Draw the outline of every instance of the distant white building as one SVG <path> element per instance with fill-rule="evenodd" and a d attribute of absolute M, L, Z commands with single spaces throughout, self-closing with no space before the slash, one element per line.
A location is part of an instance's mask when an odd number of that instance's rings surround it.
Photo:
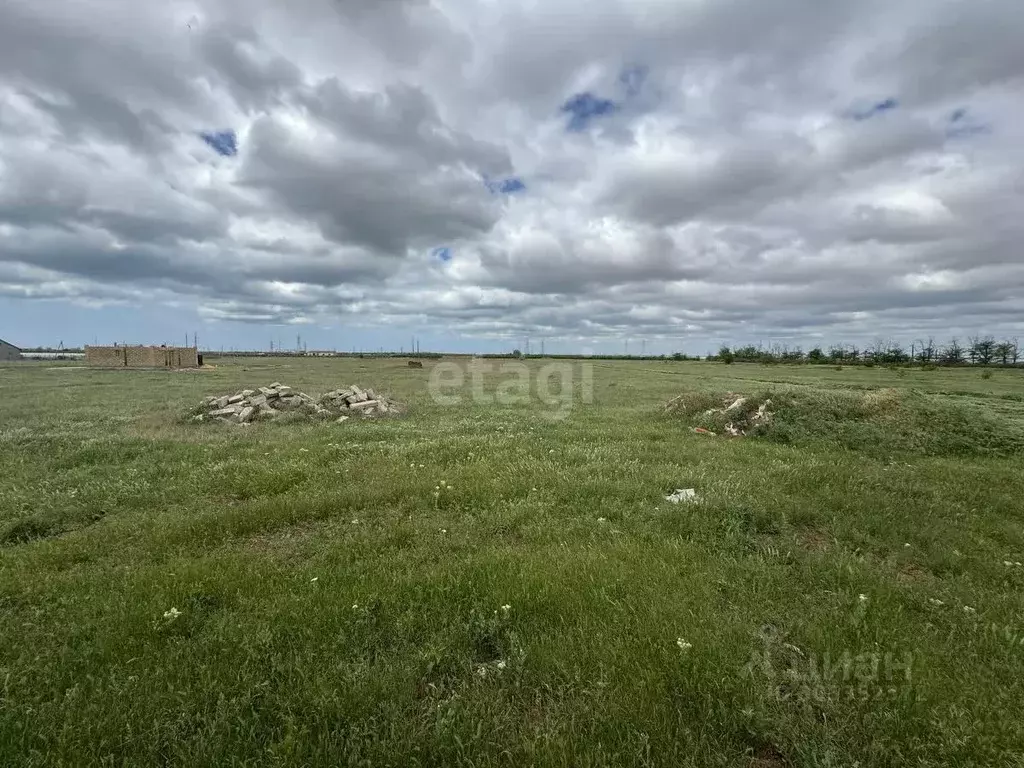
<path fill-rule="evenodd" d="M 13 345 L 0 338 L 0 362 L 20 360 L 21 358 L 21 350 Z"/>
<path fill-rule="evenodd" d="M 21 359 L 26 360 L 82 360 L 86 356 L 81 352 L 51 351 L 41 352 L 21 352 Z"/>

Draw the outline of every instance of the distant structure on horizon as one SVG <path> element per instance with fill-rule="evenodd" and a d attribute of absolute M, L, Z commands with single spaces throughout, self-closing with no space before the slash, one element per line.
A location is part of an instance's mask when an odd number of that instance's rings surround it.
<path fill-rule="evenodd" d="M 7 361 L 16 361 L 21 359 L 22 354 L 20 349 L 0 338 L 0 362 Z"/>
<path fill-rule="evenodd" d="M 86 345 L 85 350 L 85 364 L 92 366 L 138 368 L 198 368 L 201 364 L 201 358 L 196 347 L 179 347 L 134 345 L 92 346 Z"/>

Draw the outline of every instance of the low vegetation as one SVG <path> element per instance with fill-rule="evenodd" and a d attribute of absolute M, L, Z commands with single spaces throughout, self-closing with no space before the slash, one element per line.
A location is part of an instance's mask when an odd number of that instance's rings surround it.
<path fill-rule="evenodd" d="M 475 403 L 469 385 L 460 405 L 440 405 L 428 395 L 429 364 L 413 370 L 401 359 L 220 359 L 206 372 L 95 371 L 25 363 L 0 368 L 5 387 L 18 394 L 0 402 L 0 765 L 505 765 L 1012 766 L 1024 762 L 1024 537 L 1021 447 L 1024 383 L 1018 370 L 893 372 L 884 368 L 593 361 L 594 399 L 555 421 L 542 407 Z M 227 430 L 181 422 L 180 415 L 203 397 L 276 380 L 316 393 L 353 381 L 385 388 L 409 408 L 402 418 L 265 424 Z M 693 433 L 692 427 L 729 392 L 772 402 L 773 419 L 763 434 L 733 439 Z M 666 414 L 664 402 L 690 392 L 694 406 Z M 665 501 L 674 488 L 695 488 L 693 503 Z M 496 365 L 483 384 L 490 393 L 501 383 Z"/>
<path fill-rule="evenodd" d="M 737 423 L 750 436 L 778 443 L 792 444 L 810 448 L 838 448 L 857 451 L 876 458 L 889 456 L 998 457 L 1008 458 L 1024 454 L 1024 423 L 1019 419 L 1000 417 L 985 405 L 962 403 L 945 396 L 890 388 L 865 392 L 836 390 L 766 391 L 744 396 L 743 415 L 754 413 L 763 404 L 769 404 L 771 418 L 753 425 L 721 408 L 723 397 L 708 393 L 692 393 L 677 412 L 685 416 L 690 424 L 720 434 L 727 434 L 727 425 Z M 723 398 L 727 402 L 737 396 L 730 394 Z"/>

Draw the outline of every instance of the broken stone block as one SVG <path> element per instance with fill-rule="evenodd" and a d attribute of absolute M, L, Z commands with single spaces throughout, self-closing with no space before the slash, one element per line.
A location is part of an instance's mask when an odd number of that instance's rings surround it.
<path fill-rule="evenodd" d="M 209 416 L 213 418 L 231 417 L 237 415 L 240 411 L 234 407 L 228 407 L 219 409 L 210 412 Z"/>
<path fill-rule="evenodd" d="M 664 497 L 668 501 L 672 503 L 689 502 L 694 502 L 698 501 L 697 492 L 692 488 L 688 488 L 686 489 L 677 489 L 672 493 Z"/>
<path fill-rule="evenodd" d="M 256 410 L 252 407 L 246 407 L 238 414 L 238 419 L 239 423 L 248 423 L 254 416 Z"/>
<path fill-rule="evenodd" d="M 725 409 L 725 413 L 730 413 L 739 409 L 747 402 L 747 398 L 743 397 L 739 397 L 730 405 Z"/>
<path fill-rule="evenodd" d="M 244 390 L 243 390 L 241 394 L 242 394 L 244 398 L 248 398 L 254 395 L 255 391 L 251 389 L 246 389 Z"/>
<path fill-rule="evenodd" d="M 359 402 L 350 404 L 350 410 L 366 410 L 374 408 L 379 402 L 375 400 L 365 400 Z"/>
<path fill-rule="evenodd" d="M 224 396 L 217 399 L 214 403 L 217 409 L 223 409 L 228 405 L 229 401 L 229 396 Z"/>
<path fill-rule="evenodd" d="M 335 423 L 342 423 L 348 420 L 349 420 L 350 417 L 346 415 L 341 416 L 335 420 Z"/>
<path fill-rule="evenodd" d="M 254 407 L 261 407 L 267 405 L 268 400 L 265 395 L 260 394 L 250 398 L 249 403 L 251 405 Z"/>

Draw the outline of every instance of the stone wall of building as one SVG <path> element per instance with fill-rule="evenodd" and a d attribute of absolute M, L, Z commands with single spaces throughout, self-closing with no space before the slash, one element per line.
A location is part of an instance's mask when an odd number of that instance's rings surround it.
<path fill-rule="evenodd" d="M 89 365 L 109 367 L 152 368 L 188 368 L 199 367 L 198 352 L 195 347 L 125 346 L 101 347 L 97 346 L 85 346 L 85 363 Z"/>

